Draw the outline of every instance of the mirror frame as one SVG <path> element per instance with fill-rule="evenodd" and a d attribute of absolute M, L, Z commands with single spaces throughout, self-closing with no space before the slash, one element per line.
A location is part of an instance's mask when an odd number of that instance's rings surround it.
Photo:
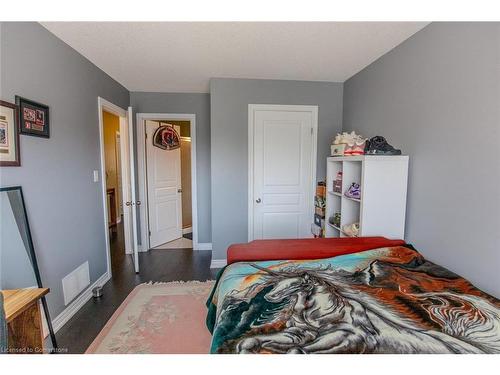
<path fill-rule="evenodd" d="M 19 191 L 22 203 L 24 214 L 24 219 L 27 233 L 27 237 L 29 249 L 28 249 L 30 256 L 38 287 L 43 288 L 35 252 L 28 218 L 26 206 L 23 193 L 21 186 L 13 186 L 11 187 L 0 187 L 0 192 Z M 52 346 L 51 353 L 57 352 L 57 343 L 51 320 L 49 311 L 45 296 L 41 297 L 41 301 L 45 315 L 46 321 L 49 331 L 50 338 L 51 338 Z"/>

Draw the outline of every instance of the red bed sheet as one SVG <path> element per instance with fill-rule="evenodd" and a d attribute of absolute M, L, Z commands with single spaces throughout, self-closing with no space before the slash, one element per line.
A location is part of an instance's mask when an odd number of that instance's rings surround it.
<path fill-rule="evenodd" d="M 230 246 L 227 251 L 227 264 L 243 261 L 286 260 L 296 260 L 317 259 L 326 258 L 384 247 L 399 246 L 404 245 L 406 241 L 400 240 L 391 240 L 384 237 L 362 237 L 358 238 L 325 238 L 303 239 L 275 240 L 255 240 L 245 244 L 234 244 Z"/>

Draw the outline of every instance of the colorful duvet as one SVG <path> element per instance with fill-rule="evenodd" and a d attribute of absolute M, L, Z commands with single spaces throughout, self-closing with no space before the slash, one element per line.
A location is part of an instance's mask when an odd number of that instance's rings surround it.
<path fill-rule="evenodd" d="M 500 353 L 500 301 L 480 291 L 463 278 L 426 260 L 416 251 L 408 247 L 390 247 L 324 259 L 301 261 L 262 261 L 250 263 L 240 262 L 228 266 L 221 275 L 208 303 L 209 311 L 207 323 L 213 334 L 211 352 L 216 353 Z"/>

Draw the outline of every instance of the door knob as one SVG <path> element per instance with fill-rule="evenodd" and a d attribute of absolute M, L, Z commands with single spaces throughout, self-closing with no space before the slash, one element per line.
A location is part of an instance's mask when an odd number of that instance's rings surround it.
<path fill-rule="evenodd" d="M 261 198 L 257 198 L 259 199 L 256 199 L 256 203 L 261 203 Z"/>
<path fill-rule="evenodd" d="M 178 193 L 182 193 L 182 189 L 178 189 Z"/>
<path fill-rule="evenodd" d="M 127 201 L 126 204 L 126 206 L 130 206 L 131 205 L 131 201 Z"/>
<path fill-rule="evenodd" d="M 137 206 L 141 205 L 141 201 L 139 199 L 137 202 L 136 200 L 136 205 L 139 205 Z"/>

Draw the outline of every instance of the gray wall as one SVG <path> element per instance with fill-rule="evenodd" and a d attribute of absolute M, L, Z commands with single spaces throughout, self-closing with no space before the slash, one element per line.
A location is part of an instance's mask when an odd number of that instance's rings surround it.
<path fill-rule="evenodd" d="M 131 92 L 130 97 L 131 105 L 136 113 L 181 113 L 196 114 L 196 124 L 197 188 L 198 224 L 199 228 L 198 239 L 200 243 L 211 243 L 211 217 L 210 213 L 211 207 L 210 184 L 210 99 L 209 94 L 187 93 L 165 93 L 143 92 Z"/>
<path fill-rule="evenodd" d="M 500 137 L 500 23 L 433 23 L 347 81 L 344 90 L 344 130 L 356 130 L 367 136 L 384 135 L 393 144 L 403 149 L 410 157 L 407 223 L 407 240 L 412 243 L 428 258 L 462 275 L 484 290 L 500 297 L 500 203 L 498 196 L 500 181 L 499 141 Z"/>
<path fill-rule="evenodd" d="M 212 231 L 213 259 L 225 259 L 227 247 L 233 243 L 247 242 L 248 228 L 248 211 L 247 207 L 248 185 L 248 104 L 319 105 L 317 180 L 325 179 L 326 158 L 329 154 L 329 146 L 333 137 L 341 128 L 343 83 L 294 81 L 215 78 L 210 82 L 211 108 L 211 135 L 212 143 L 211 152 L 212 174 Z"/>
<path fill-rule="evenodd" d="M 14 102 L 15 94 L 46 104 L 50 107 L 50 139 L 25 136 L 20 136 L 21 167 L 4 167 L 0 168 L 1 186 L 22 185 L 43 283 L 52 290 L 48 297 L 49 308 L 53 318 L 64 309 L 61 279 L 85 261 L 89 262 L 91 283 L 106 272 L 106 256 L 104 230 L 103 206 L 100 183 L 93 183 L 92 171 L 100 169 L 97 99 L 99 95 L 125 109 L 129 103 L 128 91 L 67 45 L 36 23 L 1 23 L 1 55 L 0 96 L 3 101 Z"/>

